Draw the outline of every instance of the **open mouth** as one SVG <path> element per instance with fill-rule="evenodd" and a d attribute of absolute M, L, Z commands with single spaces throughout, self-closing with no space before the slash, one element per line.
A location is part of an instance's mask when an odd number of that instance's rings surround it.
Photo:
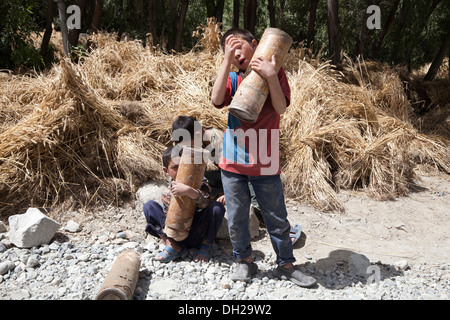
<path fill-rule="evenodd" d="M 239 60 L 239 64 L 241 67 L 244 63 L 246 59 L 244 58 L 243 58 Z"/>

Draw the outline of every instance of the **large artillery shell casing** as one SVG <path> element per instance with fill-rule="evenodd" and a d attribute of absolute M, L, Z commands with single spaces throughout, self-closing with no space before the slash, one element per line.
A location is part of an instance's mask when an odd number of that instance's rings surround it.
<path fill-rule="evenodd" d="M 256 122 L 259 114 L 267 98 L 269 91 L 268 83 L 264 78 L 251 69 L 251 61 L 246 73 L 246 75 L 237 90 L 229 107 L 230 113 L 242 120 L 248 122 Z M 276 71 L 278 72 L 292 43 L 292 38 L 284 31 L 274 28 L 268 28 L 265 31 L 254 53 L 252 61 L 258 57 L 265 57 L 270 61 L 273 55 L 276 61 Z"/>
<path fill-rule="evenodd" d="M 139 276 L 140 261 L 140 257 L 138 253 L 132 250 L 124 250 L 117 258 L 95 298 L 95 300 L 131 300 L 133 296 Z"/>
<path fill-rule="evenodd" d="M 169 204 L 164 231 L 168 237 L 170 237 L 177 241 L 181 241 L 187 238 L 192 222 L 196 206 L 192 199 L 186 196 L 177 197 L 172 196 Z M 206 167 L 208 156 L 208 151 L 204 149 L 192 147 L 184 147 L 180 161 L 177 174 L 176 181 L 184 184 L 196 189 L 200 188 L 202 183 Z"/>

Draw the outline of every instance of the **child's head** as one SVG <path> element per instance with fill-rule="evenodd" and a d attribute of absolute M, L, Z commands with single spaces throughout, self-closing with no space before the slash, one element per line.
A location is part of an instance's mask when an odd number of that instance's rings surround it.
<path fill-rule="evenodd" d="M 189 116 L 180 116 L 175 119 L 172 125 L 172 141 L 185 145 L 189 145 L 193 146 L 195 139 L 201 143 L 203 134 L 203 130 L 201 124 L 197 121 L 195 117 Z"/>
<path fill-rule="evenodd" d="M 252 33 L 244 29 L 234 28 L 229 30 L 222 36 L 221 41 L 221 46 L 224 51 L 225 47 L 226 39 L 230 36 L 232 36 L 240 40 L 242 45 L 235 50 L 235 56 L 232 64 L 241 70 L 246 70 L 252 58 L 257 45 L 257 42 L 255 38 Z"/>
<path fill-rule="evenodd" d="M 179 165 L 179 161 L 183 150 L 181 146 L 177 145 L 178 146 L 173 146 L 169 147 L 164 151 L 162 156 L 163 168 L 164 173 L 169 176 L 174 180 L 176 179 L 178 169 Z"/>

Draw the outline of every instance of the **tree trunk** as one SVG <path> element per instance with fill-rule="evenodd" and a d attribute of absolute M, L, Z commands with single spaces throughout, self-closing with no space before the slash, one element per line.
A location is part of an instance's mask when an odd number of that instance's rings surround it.
<path fill-rule="evenodd" d="M 135 3 L 135 11 L 136 25 L 138 37 L 138 39 L 142 41 L 143 46 L 145 46 L 144 24 L 144 5 L 143 0 L 136 0 Z"/>
<path fill-rule="evenodd" d="M 385 24 L 379 37 L 375 44 L 373 46 L 372 59 L 375 59 L 378 53 L 384 39 L 388 32 L 391 25 L 394 20 L 396 12 L 400 2 L 400 0 L 396 0 L 392 7 Z"/>
<path fill-rule="evenodd" d="M 46 54 L 47 56 L 49 42 L 50 40 L 53 29 L 52 25 L 55 12 L 54 0 L 47 0 L 47 10 L 46 23 L 46 27 L 41 45 L 40 51 L 40 55 L 45 59 Z"/>
<path fill-rule="evenodd" d="M 447 53 L 450 47 L 450 31 L 448 31 L 445 39 L 439 51 L 433 61 L 425 77 L 424 78 L 425 81 L 432 81 L 435 77 Z"/>
<path fill-rule="evenodd" d="M 270 27 L 275 28 L 276 28 L 276 23 L 275 12 L 274 1 L 272 0 L 268 0 L 268 7 L 270 23 Z"/>
<path fill-rule="evenodd" d="M 63 46 L 64 52 L 67 57 L 70 57 L 70 51 L 68 35 L 68 31 L 66 23 L 67 20 L 66 15 L 66 5 L 64 1 L 65 0 L 57 0 L 59 15 L 61 23 L 61 27 Z"/>
<path fill-rule="evenodd" d="M 149 0 L 149 22 L 150 32 L 152 36 L 153 45 L 154 44 L 158 42 L 157 28 L 156 11 L 156 0 Z"/>
<path fill-rule="evenodd" d="M 177 20 L 176 25 L 175 45 L 174 46 L 175 51 L 180 52 L 182 49 L 182 35 L 184 23 L 185 18 L 187 10 L 189 4 L 189 0 L 181 0 L 181 4 L 180 13 Z"/>
<path fill-rule="evenodd" d="M 96 33 L 100 30 L 101 24 L 101 20 L 103 5 L 102 0 L 95 0 L 95 10 L 93 15 L 92 26 L 91 25 L 92 32 Z"/>
<path fill-rule="evenodd" d="M 371 5 L 378 5 L 379 1 L 380 0 L 366 0 L 365 6 L 363 10 L 362 17 L 361 26 L 358 38 L 356 42 L 356 43 L 353 55 L 354 57 L 358 57 L 359 55 L 363 55 L 364 57 L 365 46 L 365 42 L 367 38 L 368 34 L 367 19 L 369 18 L 370 14 L 371 13 L 367 13 L 367 8 Z"/>
<path fill-rule="evenodd" d="M 78 44 L 79 35 L 81 31 L 81 29 L 72 29 L 70 30 L 69 31 L 69 41 L 70 45 L 75 46 Z M 86 4 L 86 0 L 78 0 L 77 3 L 77 4 L 80 9 L 80 18 L 82 22 L 85 15 Z"/>
<path fill-rule="evenodd" d="M 285 18 L 284 14 L 285 4 L 286 1 L 284 0 L 280 0 L 280 6 L 279 21 L 280 29 L 284 29 Z"/>
<path fill-rule="evenodd" d="M 225 0 L 219 0 L 217 1 L 217 5 L 215 4 L 215 0 L 206 0 L 207 15 L 208 19 L 210 17 L 215 17 L 217 22 L 222 22 L 223 18 L 223 16 L 224 4 Z"/>
<path fill-rule="evenodd" d="M 442 0 L 434 0 L 431 6 L 426 15 L 422 17 L 420 21 L 416 25 L 416 32 L 417 38 L 422 32 L 422 31 L 426 26 L 433 12 L 441 1 Z M 406 51 L 405 58 L 405 59 L 408 64 L 408 70 L 411 71 L 411 56 L 412 52 L 417 44 L 417 42 L 413 33 L 413 38 L 410 42 L 410 44 Z"/>
<path fill-rule="evenodd" d="M 239 28 L 240 9 L 240 0 L 234 0 L 233 3 L 233 17 L 232 28 Z"/>
<path fill-rule="evenodd" d="M 327 22 L 328 30 L 329 42 L 330 54 L 333 65 L 339 67 L 341 63 L 341 56 L 340 58 L 341 53 L 340 32 L 339 20 L 338 13 L 338 0 L 327 0 L 328 24 Z"/>
<path fill-rule="evenodd" d="M 392 47 L 391 56 L 391 61 L 396 64 L 400 61 L 406 62 L 404 58 L 405 57 L 406 47 L 404 40 L 402 43 L 402 35 L 405 40 L 410 34 L 403 34 L 403 29 L 406 29 L 409 33 L 411 28 L 410 29 L 411 7 L 412 5 L 411 0 L 402 0 L 402 6 L 400 12 L 400 20 L 394 34 L 394 42 L 396 45 Z M 403 58 L 400 58 L 399 55 L 403 51 Z"/>
<path fill-rule="evenodd" d="M 123 1 L 125 0 L 118 0 L 118 5 L 117 5 L 120 11 L 119 14 L 119 27 L 117 37 L 117 39 L 115 40 L 119 41 L 121 40 L 123 32 L 125 28 L 126 20 L 125 22 L 124 11 L 124 5 Z"/>
<path fill-rule="evenodd" d="M 256 0 L 245 0 L 244 5 L 244 28 L 249 31 L 254 35 L 255 32 L 256 16 L 257 3 Z"/>
<path fill-rule="evenodd" d="M 311 0 L 308 28 L 307 37 L 307 46 L 311 48 L 313 44 L 315 39 L 315 23 L 317 8 L 319 0 Z"/>

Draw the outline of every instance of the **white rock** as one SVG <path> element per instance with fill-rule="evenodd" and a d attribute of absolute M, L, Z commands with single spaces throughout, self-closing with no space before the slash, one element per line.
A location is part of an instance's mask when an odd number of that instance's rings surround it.
<path fill-rule="evenodd" d="M 398 271 L 402 271 L 406 270 L 409 266 L 409 264 L 407 260 L 401 260 L 397 262 L 396 261 L 395 266 Z"/>
<path fill-rule="evenodd" d="M 43 244 L 47 244 L 53 237 L 60 226 L 60 224 L 52 219 L 49 218 L 36 208 L 29 208 L 25 214 L 14 215 L 9 217 L 10 235 L 10 241 L 16 246 L 22 248 L 30 248 L 34 246 L 39 246 Z"/>
<path fill-rule="evenodd" d="M 73 220 L 69 220 L 66 224 L 64 230 L 69 231 L 67 232 L 75 233 L 81 231 L 81 227 L 79 223 L 78 223 Z"/>
<path fill-rule="evenodd" d="M 15 268 L 16 267 L 14 262 L 10 261 L 0 262 L 0 275 L 4 275 L 5 274 L 9 271 Z"/>
<path fill-rule="evenodd" d="M 141 207 L 148 201 L 153 200 L 159 202 L 162 194 L 168 191 L 168 182 L 162 181 L 150 181 L 143 184 L 136 192 L 136 199 L 140 208 Z"/>

